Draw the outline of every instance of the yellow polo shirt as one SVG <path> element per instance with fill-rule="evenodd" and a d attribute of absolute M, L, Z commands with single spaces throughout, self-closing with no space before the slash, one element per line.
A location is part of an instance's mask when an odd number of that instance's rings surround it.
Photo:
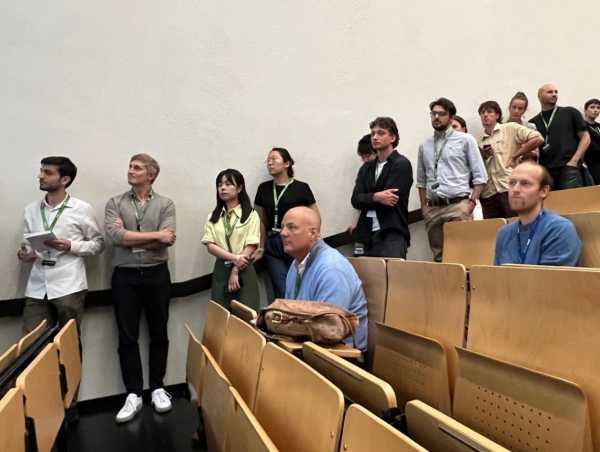
<path fill-rule="evenodd" d="M 482 193 L 481 198 L 487 198 L 496 194 L 508 191 L 509 187 L 508 183 L 511 169 L 507 168 L 507 164 L 510 158 L 518 149 L 523 143 L 536 136 L 542 136 L 539 132 L 528 128 L 517 123 L 506 123 L 504 124 L 497 124 L 490 135 L 485 133 L 479 143 L 480 147 L 488 144 L 492 146 L 493 154 L 484 160 L 488 176 L 488 182 Z"/>
<path fill-rule="evenodd" d="M 229 251 L 226 239 L 224 221 L 223 222 L 224 215 L 230 215 L 229 221 L 231 225 L 235 224 L 232 234 L 230 238 L 231 250 L 232 254 L 241 254 L 246 246 L 251 245 L 259 245 L 260 241 L 260 218 L 254 209 L 243 224 L 241 221 L 242 210 L 240 204 L 230 211 L 222 214 L 221 218 L 215 223 L 210 222 L 210 213 L 204 228 L 204 234 L 201 240 L 203 244 L 213 243 L 224 249 Z"/>

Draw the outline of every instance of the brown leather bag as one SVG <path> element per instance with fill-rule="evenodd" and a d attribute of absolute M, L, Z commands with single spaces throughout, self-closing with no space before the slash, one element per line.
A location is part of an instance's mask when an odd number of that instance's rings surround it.
<path fill-rule="evenodd" d="M 313 301 L 277 299 L 273 303 L 262 310 L 257 320 L 257 326 L 280 338 L 290 339 L 295 341 L 310 340 L 318 344 L 336 344 L 351 336 L 354 337 L 359 321 L 356 315 L 344 309 L 330 303 Z"/>

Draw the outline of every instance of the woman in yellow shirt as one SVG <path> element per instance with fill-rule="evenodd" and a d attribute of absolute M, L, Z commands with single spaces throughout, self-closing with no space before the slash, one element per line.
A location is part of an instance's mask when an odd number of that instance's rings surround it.
<path fill-rule="evenodd" d="M 227 169 L 220 172 L 216 178 L 217 198 L 217 204 L 205 225 L 202 241 L 207 247 L 209 253 L 217 257 L 213 272 L 211 298 L 229 309 L 231 300 L 235 299 L 256 310 L 260 309 L 258 281 L 251 257 L 260 244 L 260 219 L 257 213 L 253 208 L 246 190 L 244 178 L 240 172 L 234 169 Z"/>

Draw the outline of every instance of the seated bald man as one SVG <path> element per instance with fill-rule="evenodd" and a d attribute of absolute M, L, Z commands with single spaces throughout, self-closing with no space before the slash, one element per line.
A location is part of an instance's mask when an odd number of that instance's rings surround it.
<path fill-rule="evenodd" d="M 295 259 L 288 272 L 286 282 L 286 298 L 303 300 L 322 301 L 334 304 L 357 315 L 359 319 L 359 325 L 355 337 L 356 347 L 364 351 L 367 346 L 367 304 L 361 281 L 349 261 L 340 253 L 326 244 L 320 237 L 321 220 L 318 213 L 308 207 L 296 207 L 288 211 L 283 218 L 281 234 L 284 250 L 289 255 Z M 352 338 L 348 338 L 345 342 L 352 347 Z"/>
<path fill-rule="evenodd" d="M 581 243 L 574 226 L 569 220 L 543 208 L 543 202 L 549 192 L 553 180 L 544 166 L 529 162 L 525 162 L 514 168 L 508 182 L 509 188 L 508 196 L 509 206 L 519 215 L 519 220 L 502 227 L 497 235 L 496 246 L 495 264 L 500 265 L 509 263 L 518 264 L 548 265 L 559 266 L 579 266 L 581 255 Z"/>

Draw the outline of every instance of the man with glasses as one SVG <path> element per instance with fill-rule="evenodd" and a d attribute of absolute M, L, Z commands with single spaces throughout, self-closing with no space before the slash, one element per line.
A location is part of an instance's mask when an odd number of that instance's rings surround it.
<path fill-rule="evenodd" d="M 486 169 L 476 142 L 471 135 L 456 131 L 451 127 L 456 111 L 454 104 L 446 98 L 440 98 L 430 103 L 431 123 L 435 133 L 419 147 L 418 157 L 417 182 L 423 215 L 434 260 L 439 263 L 442 259 L 443 243 L 443 224 L 450 221 L 471 220 L 474 207 L 487 181 Z M 470 181 L 474 185 L 471 190 Z"/>
<path fill-rule="evenodd" d="M 580 112 L 572 107 L 557 107 L 558 91 L 555 85 L 549 83 L 541 86 L 538 91 L 538 98 L 540 102 L 542 111 L 531 119 L 544 138 L 544 142 L 540 147 L 539 163 L 547 168 L 554 181 L 553 189 L 557 190 L 580 187 L 583 183 L 581 167 L 585 153 L 590 143 L 590 136 L 585 122 Z"/>

